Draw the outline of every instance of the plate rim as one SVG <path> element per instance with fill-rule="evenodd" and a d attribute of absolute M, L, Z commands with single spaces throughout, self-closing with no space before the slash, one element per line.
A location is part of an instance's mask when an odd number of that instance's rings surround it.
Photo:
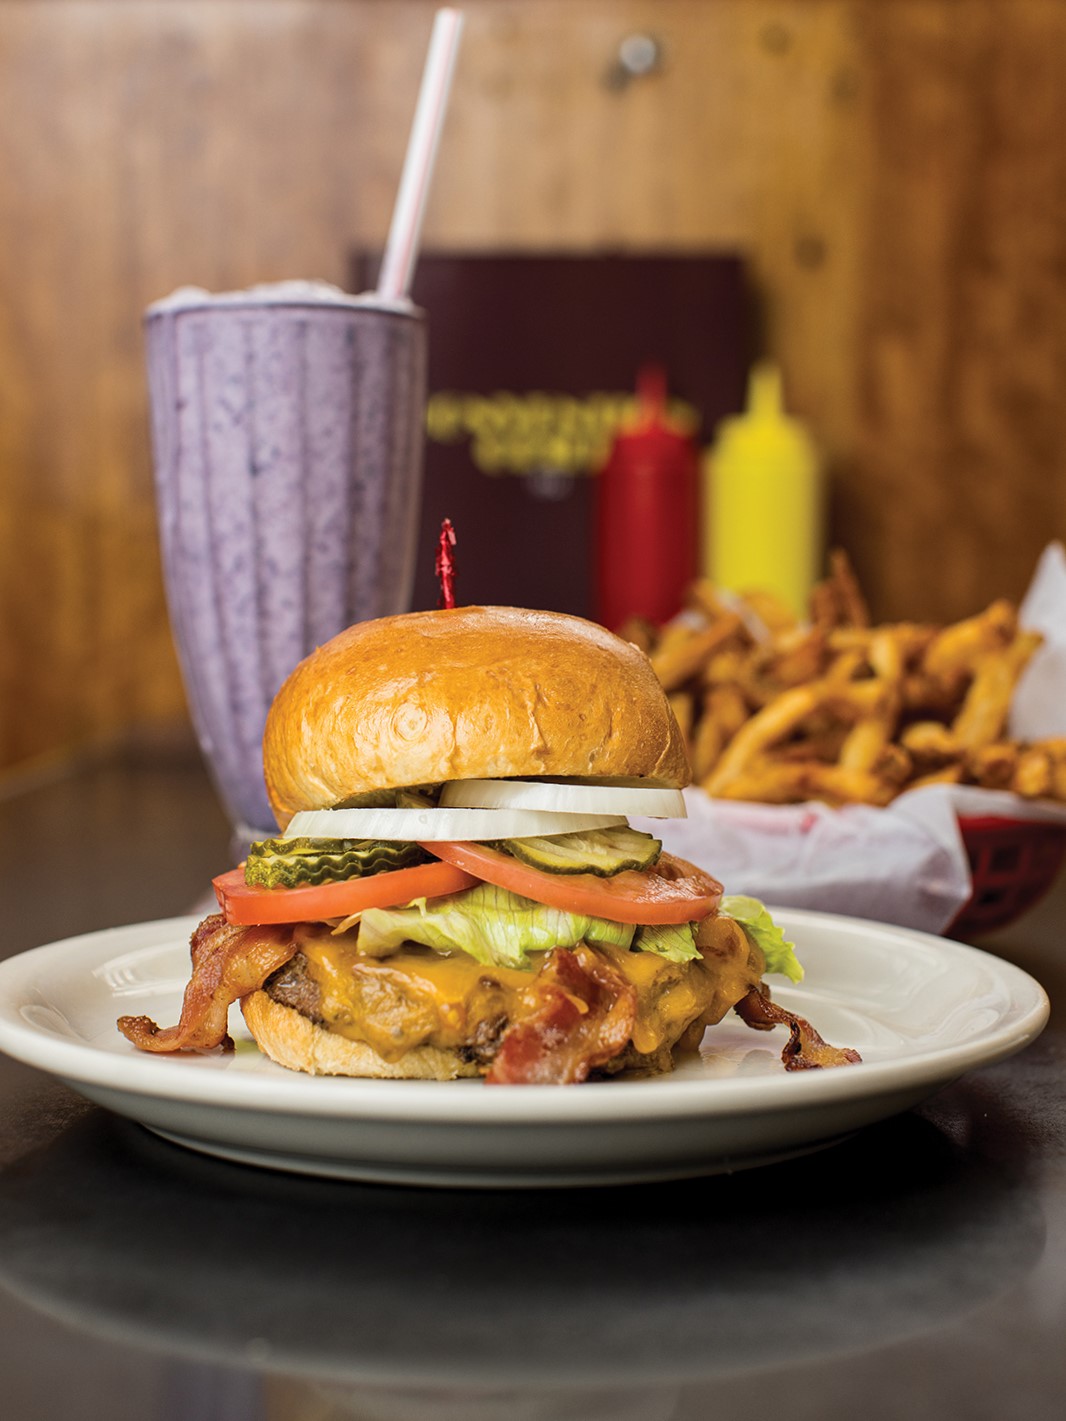
<path fill-rule="evenodd" d="M 774 907 L 774 916 L 786 924 L 933 946 L 950 958 L 977 960 L 1010 992 L 1012 1015 L 966 1043 L 938 1046 L 906 1057 L 866 1062 L 852 1069 L 744 1077 L 681 1079 L 668 1075 L 633 1081 L 613 1080 L 575 1091 L 551 1085 L 523 1087 L 520 1091 L 487 1090 L 479 1081 L 395 1081 L 301 1075 L 276 1066 L 277 1077 L 226 1070 L 232 1058 L 177 1073 L 174 1060 L 103 1050 L 97 1045 L 58 1038 L 24 1019 L 25 993 L 38 973 L 107 943 L 109 957 L 146 936 L 188 938 L 199 917 L 186 915 L 95 930 L 29 949 L 0 962 L 0 1052 L 69 1082 L 113 1090 L 124 1095 L 269 1114 L 298 1113 L 322 1118 L 397 1124 L 553 1126 L 770 1113 L 895 1094 L 944 1084 L 972 1069 L 1004 1059 L 1034 1041 L 1047 1023 L 1051 1005 L 1042 984 L 1017 964 L 973 946 L 896 925 L 809 909 Z"/>

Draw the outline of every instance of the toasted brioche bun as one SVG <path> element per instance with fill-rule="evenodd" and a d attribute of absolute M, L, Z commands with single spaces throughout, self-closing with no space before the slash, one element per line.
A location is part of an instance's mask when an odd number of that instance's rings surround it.
<path fill-rule="evenodd" d="M 281 827 L 299 810 L 329 808 L 365 791 L 462 779 L 529 776 L 642 778 L 676 788 L 691 778 L 681 733 L 650 663 L 638 648 L 591 622 L 562 614 L 495 607 L 464 607 L 390 617 L 354 625 L 315 651 L 294 670 L 274 700 L 266 724 L 263 749 L 266 785 L 271 804 Z"/>
<path fill-rule="evenodd" d="M 370 1045 L 352 1040 L 318 1025 L 294 1009 L 276 1002 L 261 989 L 244 998 L 241 1003 L 242 1014 L 259 1048 L 275 1062 L 290 1069 L 318 1075 L 338 1075 L 368 1078 L 442 1080 L 476 1076 L 480 1073 L 476 1064 L 463 1060 L 456 1051 L 425 1045 L 407 1050 L 398 1062 L 387 1062 Z"/>

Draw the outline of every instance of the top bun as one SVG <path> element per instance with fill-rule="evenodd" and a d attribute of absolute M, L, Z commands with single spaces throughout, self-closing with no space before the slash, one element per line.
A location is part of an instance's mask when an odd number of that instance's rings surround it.
<path fill-rule="evenodd" d="M 675 788 L 691 778 L 681 732 L 649 661 L 638 648 L 591 622 L 558 613 L 499 607 L 462 607 L 402 615 L 356 624 L 317 649 L 293 671 L 275 698 L 267 719 L 263 747 L 267 793 L 281 827 L 300 810 L 332 807 L 361 792 L 470 778 L 547 777 L 640 777 Z"/>

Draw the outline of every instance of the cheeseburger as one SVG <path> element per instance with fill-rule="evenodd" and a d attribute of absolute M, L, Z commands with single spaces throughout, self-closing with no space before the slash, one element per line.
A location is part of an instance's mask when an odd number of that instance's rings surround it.
<path fill-rule="evenodd" d="M 759 903 L 726 897 L 711 875 L 663 851 L 660 841 L 627 822 L 683 815 L 688 766 L 681 733 L 650 664 L 639 649 L 592 623 L 565 615 L 508 608 L 462 607 L 386 618 L 352 626 L 304 660 L 283 685 L 269 712 L 264 739 L 265 780 L 280 833 L 251 847 L 244 865 L 214 880 L 220 911 L 201 922 L 191 938 L 192 972 L 177 1025 L 162 1029 L 146 1017 L 122 1017 L 118 1029 L 145 1051 L 170 1052 L 228 1047 L 228 1011 L 236 1000 L 259 1048 L 280 1065 L 299 1071 L 365 1077 L 444 1079 L 479 1076 L 491 1083 L 568 1083 L 623 1071 L 664 1072 L 732 1009 L 752 1028 L 789 1027 L 782 1057 L 788 1069 L 844 1064 L 859 1057 L 827 1045 L 806 1022 L 772 1003 L 763 974 L 802 975 L 793 951 Z"/>

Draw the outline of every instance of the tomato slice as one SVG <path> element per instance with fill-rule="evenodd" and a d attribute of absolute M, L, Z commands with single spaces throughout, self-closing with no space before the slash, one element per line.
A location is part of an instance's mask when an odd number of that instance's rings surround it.
<path fill-rule="evenodd" d="M 548 906 L 618 922 L 648 925 L 685 923 L 702 919 L 716 910 L 723 888 L 711 875 L 689 863 L 664 852 L 651 872 L 625 871 L 605 879 L 589 874 L 554 874 L 532 867 L 482 843 L 424 842 L 425 850 L 485 881 Z"/>
<path fill-rule="evenodd" d="M 476 885 L 478 879 L 457 866 L 439 860 L 432 863 L 356 878 L 292 888 L 267 888 L 245 884 L 243 868 L 234 869 L 215 878 L 212 885 L 226 921 L 234 924 L 257 925 L 323 920 L 342 917 L 374 907 L 384 908 L 405 904 L 416 898 L 444 896 Z"/>

